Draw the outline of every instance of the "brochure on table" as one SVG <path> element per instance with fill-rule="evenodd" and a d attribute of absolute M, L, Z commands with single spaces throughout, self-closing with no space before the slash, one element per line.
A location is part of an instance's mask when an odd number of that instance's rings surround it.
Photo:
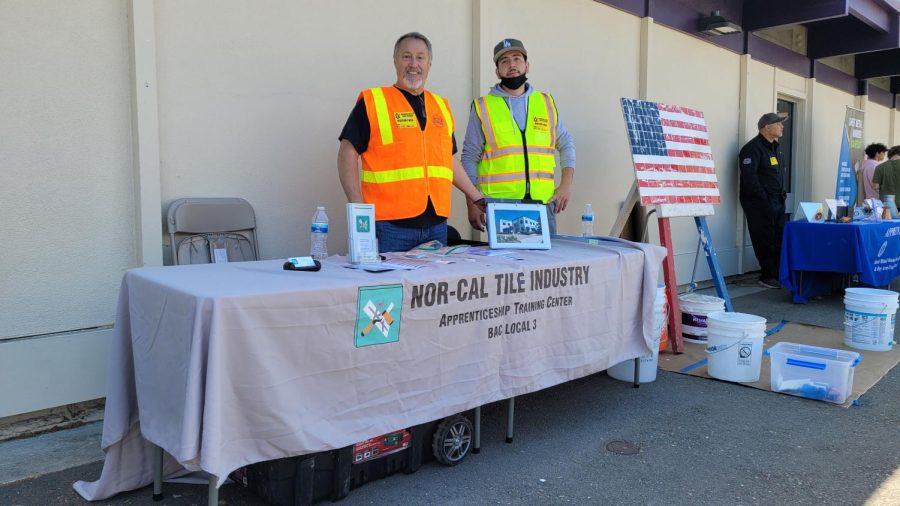
<path fill-rule="evenodd" d="M 372 264 L 380 261 L 375 230 L 375 217 L 374 204 L 346 203 L 348 226 L 348 234 L 349 256 L 352 264 Z"/>

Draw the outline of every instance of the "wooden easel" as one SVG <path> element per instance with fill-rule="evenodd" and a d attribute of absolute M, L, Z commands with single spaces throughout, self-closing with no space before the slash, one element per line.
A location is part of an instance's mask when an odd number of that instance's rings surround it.
<path fill-rule="evenodd" d="M 667 301 L 669 306 L 668 325 L 668 334 L 673 353 L 683 353 L 684 345 L 681 326 L 681 318 L 674 264 L 674 253 L 669 218 L 657 214 L 660 244 L 668 250 L 663 263 L 663 267 Z M 636 180 L 630 190 L 609 235 L 642 242 L 648 242 L 647 229 L 647 219 L 649 212 L 643 212 Z M 693 216 L 699 235 L 699 244 L 704 250 L 717 293 L 725 302 L 726 311 L 733 311 L 732 305 L 707 225 L 705 216 Z"/>

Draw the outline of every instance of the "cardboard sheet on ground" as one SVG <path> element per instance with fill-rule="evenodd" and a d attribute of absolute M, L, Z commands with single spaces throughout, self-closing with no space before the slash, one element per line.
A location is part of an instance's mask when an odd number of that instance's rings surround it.
<path fill-rule="evenodd" d="M 847 407 L 886 375 L 900 360 L 900 350 L 896 349 L 886 352 L 867 351 L 849 348 L 843 344 L 844 331 L 810 325 L 788 322 L 782 329 L 765 338 L 764 349 L 768 349 L 779 342 L 790 342 L 859 352 L 864 358 L 855 368 L 852 392 L 842 406 Z M 705 345 L 685 342 L 685 352 L 677 356 L 667 352 L 659 355 L 659 367 L 664 370 L 706 378 L 713 379 L 707 372 Z M 772 392 L 770 381 L 770 360 L 768 356 L 763 356 L 759 382 L 738 384 Z"/>

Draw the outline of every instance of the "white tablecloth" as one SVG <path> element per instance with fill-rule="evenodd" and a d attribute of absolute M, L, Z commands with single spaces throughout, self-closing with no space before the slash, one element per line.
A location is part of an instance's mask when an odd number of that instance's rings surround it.
<path fill-rule="evenodd" d="M 656 246 L 608 240 L 595 245 L 555 239 L 551 251 L 516 252 L 510 257 L 487 257 L 409 271 L 370 273 L 340 267 L 345 258 L 328 258 L 320 272 L 283 272 L 280 261 L 140 268 L 127 271 L 121 287 L 112 348 L 102 446 L 107 455 L 99 481 L 75 483 L 75 490 L 88 500 L 99 500 L 152 483 L 152 442 L 166 450 L 165 473 L 202 469 L 222 480 L 234 469 L 256 462 L 343 447 L 387 432 L 441 418 L 494 401 L 532 392 L 603 370 L 616 363 L 649 353 L 652 342 L 653 310 L 659 267 L 666 250 Z M 379 325 L 367 325 L 366 304 L 378 303 Z M 391 337 L 398 340 L 375 345 L 366 340 Z"/>

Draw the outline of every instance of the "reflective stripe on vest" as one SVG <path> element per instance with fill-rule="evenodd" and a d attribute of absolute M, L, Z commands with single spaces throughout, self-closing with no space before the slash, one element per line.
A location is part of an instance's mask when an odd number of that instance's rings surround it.
<path fill-rule="evenodd" d="M 526 184 L 526 169 L 524 157 L 527 151 L 528 163 L 527 179 L 530 184 L 531 198 L 547 203 L 553 194 L 556 157 L 557 120 L 555 106 L 550 95 L 533 91 L 528 100 L 528 110 L 524 135 L 526 146 L 523 146 L 523 137 L 505 99 L 495 95 L 484 96 L 476 100 L 473 106 L 481 122 L 485 140 L 484 153 L 478 165 L 478 181 L 481 191 L 488 197 L 520 199 L 525 196 Z"/>
<path fill-rule="evenodd" d="M 452 136 L 454 121 L 449 107 L 443 98 L 426 91 L 424 97 L 426 124 L 424 131 L 420 127 L 419 120 L 403 93 L 393 86 L 364 90 L 360 95 L 365 104 L 371 132 L 369 144 L 362 156 L 361 188 L 365 202 L 375 204 L 376 220 L 391 220 L 415 217 L 425 211 L 429 196 L 438 215 L 449 218 L 452 181 Z"/>

